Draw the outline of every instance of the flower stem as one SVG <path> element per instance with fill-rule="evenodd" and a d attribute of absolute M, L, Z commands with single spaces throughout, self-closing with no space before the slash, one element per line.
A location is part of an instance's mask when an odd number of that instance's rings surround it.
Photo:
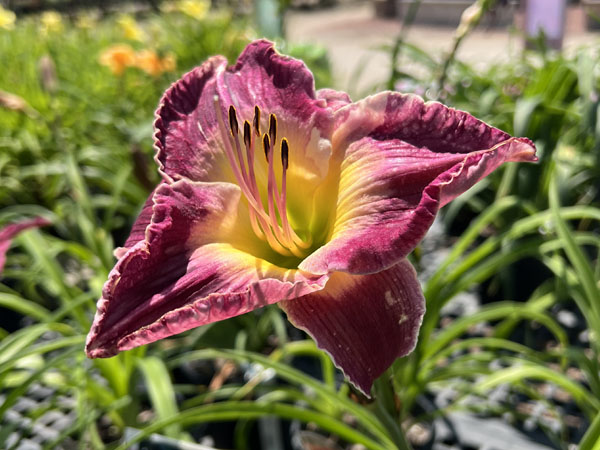
<path fill-rule="evenodd" d="M 389 432 L 392 439 L 398 450 L 413 450 L 405 435 L 400 422 L 400 418 L 397 412 L 394 401 L 395 396 L 391 382 L 391 375 L 389 369 L 384 374 L 377 379 L 374 384 L 376 413 L 377 416 Z"/>

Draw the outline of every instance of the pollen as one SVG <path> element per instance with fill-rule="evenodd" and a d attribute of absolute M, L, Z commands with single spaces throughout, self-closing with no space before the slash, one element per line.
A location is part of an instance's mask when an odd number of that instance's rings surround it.
<path fill-rule="evenodd" d="M 226 117 L 218 96 L 214 96 L 214 103 L 225 152 L 235 177 L 248 203 L 251 227 L 258 238 L 266 241 L 273 250 L 282 255 L 287 256 L 305 257 L 312 242 L 301 239 L 290 225 L 287 210 L 287 173 L 289 165 L 290 144 L 286 137 L 281 136 L 279 147 L 277 149 L 278 131 L 277 115 L 269 114 L 268 129 L 261 133 L 261 109 L 255 105 L 252 119 L 243 120 L 242 140 L 245 153 L 240 142 L 240 132 L 237 109 L 232 105 L 228 107 Z M 275 152 L 279 150 L 281 161 L 281 181 L 279 187 L 275 173 Z M 262 147 L 265 157 L 265 163 L 255 162 L 255 149 L 257 145 Z M 265 164 L 264 170 L 258 172 L 262 174 L 266 172 L 266 180 L 258 178 L 255 169 L 255 164 Z M 267 200 L 263 202 L 259 185 L 263 187 L 264 194 L 265 180 Z M 225 120 L 228 120 L 229 130 L 225 125 Z"/>

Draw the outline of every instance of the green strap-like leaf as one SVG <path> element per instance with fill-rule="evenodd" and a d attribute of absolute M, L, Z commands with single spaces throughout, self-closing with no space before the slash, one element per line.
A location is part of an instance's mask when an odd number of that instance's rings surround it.
<path fill-rule="evenodd" d="M 349 442 L 361 444 L 371 450 L 388 450 L 394 448 L 393 443 L 380 444 L 359 431 L 328 415 L 287 404 L 275 403 L 243 402 L 228 401 L 202 406 L 181 412 L 167 419 L 160 419 L 144 429 L 128 441 L 120 445 L 116 450 L 125 450 L 129 448 L 135 443 L 140 441 L 154 433 L 164 429 L 176 423 L 182 426 L 205 422 L 218 421 L 236 421 L 242 419 L 253 419 L 264 416 L 272 415 L 291 420 L 298 420 L 304 423 L 314 423 L 321 429 L 332 433 Z"/>
<path fill-rule="evenodd" d="M 151 402 L 159 420 L 168 419 L 178 414 L 178 410 L 175 395 L 169 372 L 162 360 L 156 357 L 147 357 L 138 359 L 137 364 L 143 373 Z M 165 428 L 165 434 L 170 437 L 175 438 L 179 438 L 181 433 L 181 428 L 179 424 L 175 422 Z"/>

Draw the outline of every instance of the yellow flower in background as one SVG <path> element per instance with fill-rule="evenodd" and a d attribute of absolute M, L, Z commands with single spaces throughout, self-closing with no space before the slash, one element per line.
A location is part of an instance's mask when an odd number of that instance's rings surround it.
<path fill-rule="evenodd" d="M 4 9 L 0 4 L 0 27 L 5 29 L 10 30 L 14 29 L 14 27 L 16 20 L 16 16 L 14 12 L 10 10 Z"/>
<path fill-rule="evenodd" d="M 210 8 L 210 3 L 205 0 L 181 0 L 177 2 L 176 6 L 179 11 L 184 13 L 192 17 L 197 20 L 201 20 L 205 18 Z"/>
<path fill-rule="evenodd" d="M 139 51 L 136 55 L 136 61 L 135 66 L 152 76 L 156 77 L 167 71 L 174 71 L 176 64 L 175 58 L 173 54 L 169 54 L 162 58 L 153 50 L 147 49 Z"/>
<path fill-rule="evenodd" d="M 55 11 L 47 11 L 42 14 L 40 19 L 41 25 L 41 29 L 42 33 L 46 35 L 51 33 L 55 33 L 59 32 L 63 30 L 63 24 L 61 15 Z"/>
<path fill-rule="evenodd" d="M 95 27 L 98 21 L 96 15 L 89 13 L 83 13 L 78 16 L 75 22 L 75 26 L 80 29 L 89 30 Z"/>
<path fill-rule="evenodd" d="M 106 66 L 116 75 L 122 75 L 126 68 L 132 66 L 136 63 L 136 55 L 133 49 L 128 44 L 116 44 L 104 50 L 101 54 L 99 60 L 101 64 Z"/>
<path fill-rule="evenodd" d="M 144 32 L 133 17 L 129 15 L 124 14 L 119 17 L 117 21 L 125 38 L 129 40 L 133 40 L 142 41 L 144 37 Z"/>

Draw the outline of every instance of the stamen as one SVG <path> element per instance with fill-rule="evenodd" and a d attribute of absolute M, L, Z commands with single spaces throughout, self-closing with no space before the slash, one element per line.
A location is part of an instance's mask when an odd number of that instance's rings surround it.
<path fill-rule="evenodd" d="M 286 174 L 288 166 L 288 156 L 289 148 L 287 139 L 283 137 L 281 144 L 282 173 L 282 183 L 281 194 L 278 200 L 278 204 L 277 204 L 280 215 L 282 219 L 282 225 L 286 241 L 290 242 L 292 241 L 289 222 L 287 215 L 286 197 L 287 187 Z"/>
<path fill-rule="evenodd" d="M 286 204 L 287 200 L 287 179 L 286 175 L 289 164 L 289 146 L 287 138 L 282 138 L 281 145 L 282 175 L 282 183 L 281 194 L 278 198 L 278 202 L 277 206 L 280 213 L 280 217 L 282 218 L 282 227 L 286 241 L 291 242 L 301 248 L 309 248 L 312 244 L 312 240 L 305 242 L 295 233 L 289 222 L 287 215 L 287 208 Z M 295 246 L 292 246 L 292 251 L 295 255 L 298 254 L 294 250 Z"/>
<path fill-rule="evenodd" d="M 281 144 L 281 156 L 283 171 L 285 177 L 285 173 L 288 168 L 288 157 L 289 149 L 288 142 L 286 138 L 283 138 Z M 282 192 L 286 192 L 283 189 L 282 187 Z"/>
<path fill-rule="evenodd" d="M 245 162 L 242 153 L 238 135 L 239 135 L 239 129 L 235 107 L 230 104 L 228 117 L 230 125 L 230 130 L 235 146 L 238 161 L 241 171 L 241 173 L 247 186 L 251 189 L 249 177 L 247 172 Z"/>
<path fill-rule="evenodd" d="M 246 184 L 237 164 L 235 162 L 235 157 L 232 149 L 230 140 L 224 124 L 221 111 L 222 111 L 219 97 L 216 94 L 214 97 L 214 104 L 218 123 L 221 134 L 223 138 L 223 142 L 225 149 L 225 153 L 229 161 L 234 174 L 239 184 L 243 191 L 247 190 Z"/>
<path fill-rule="evenodd" d="M 231 133 L 234 138 L 238 135 L 239 131 L 236 112 L 234 105 L 230 105 L 229 110 L 229 121 Z"/>
<path fill-rule="evenodd" d="M 265 133 L 263 136 L 263 147 L 265 155 L 266 161 L 269 162 L 269 158 L 270 148 L 269 138 L 267 134 Z"/>
<path fill-rule="evenodd" d="M 277 129 L 277 120 L 275 115 L 274 114 L 270 114 L 269 123 L 269 137 L 273 147 L 276 145 Z"/>
<path fill-rule="evenodd" d="M 268 156 L 268 160 L 269 164 L 268 169 L 268 184 L 267 188 L 268 196 L 268 212 L 271 224 L 277 238 L 281 243 L 295 254 L 293 244 L 291 240 L 286 238 L 285 232 L 281 228 L 278 222 L 275 207 L 275 201 L 278 201 L 279 197 L 274 171 L 274 160 L 272 157 L 272 153 L 273 149 L 270 144 L 270 140 L 266 132 L 263 137 L 263 145 L 265 152 Z M 280 218 L 284 216 L 286 212 L 281 213 L 280 209 Z"/>
<path fill-rule="evenodd" d="M 249 149 L 251 145 L 251 133 L 250 124 L 246 119 L 244 122 L 244 132 L 243 136 L 246 149 Z"/>
<path fill-rule="evenodd" d="M 250 124 L 246 119 L 244 122 L 244 131 L 243 138 L 246 151 L 246 157 L 248 165 L 248 183 L 254 197 L 260 204 L 260 196 L 258 190 L 254 169 L 254 149 L 252 145 L 252 137 Z M 259 238 L 264 240 L 265 236 L 257 222 L 256 213 L 253 208 L 249 209 L 251 225 L 255 233 Z"/>
<path fill-rule="evenodd" d="M 260 136 L 260 110 L 258 106 L 255 106 L 254 111 L 254 116 L 253 123 L 254 129 L 256 136 Z"/>

